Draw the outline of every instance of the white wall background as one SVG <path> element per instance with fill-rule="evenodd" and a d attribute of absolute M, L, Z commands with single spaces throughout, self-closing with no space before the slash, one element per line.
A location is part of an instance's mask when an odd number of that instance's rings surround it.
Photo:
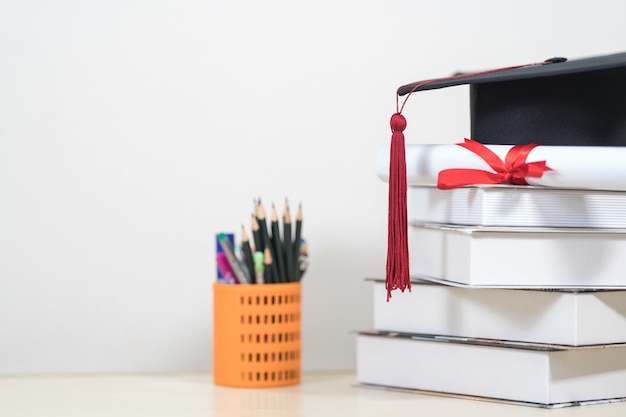
<path fill-rule="evenodd" d="M 248 228 L 253 197 L 281 206 L 286 196 L 294 208 L 301 201 L 305 212 L 304 236 L 309 240 L 312 263 L 304 281 L 303 369 L 353 369 L 354 341 L 351 331 L 369 327 L 371 321 L 370 288 L 363 277 L 383 276 L 386 252 L 386 185 L 375 178 L 373 161 L 377 148 L 390 140 L 388 121 L 395 108 L 395 87 L 412 81 L 449 75 L 453 72 L 527 63 L 555 56 L 580 57 L 626 50 L 626 5 L 623 1 L 535 0 L 520 2 L 450 0 L 446 1 L 293 1 L 151 0 L 73 1 L 1 0 L 0 5 L 0 373 L 208 370 L 212 367 L 212 284 L 214 277 L 214 234 Z M 406 132 L 408 142 L 457 142 L 468 134 L 466 89 L 459 87 L 447 91 L 427 92 L 412 96 L 404 112 L 410 124 Z"/>

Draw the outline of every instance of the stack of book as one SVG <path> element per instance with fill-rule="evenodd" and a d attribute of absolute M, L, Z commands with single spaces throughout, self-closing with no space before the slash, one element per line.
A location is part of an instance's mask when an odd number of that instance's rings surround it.
<path fill-rule="evenodd" d="M 362 386 L 405 389 L 544 407 L 554 407 L 623 400 L 626 395 L 626 191 L 503 185 L 471 186 L 442 191 L 432 185 L 408 184 L 409 251 L 412 285 L 411 292 L 395 292 L 387 302 L 385 282 L 373 280 L 374 323 L 372 330 L 359 332 L 357 336 L 357 381 Z"/>
<path fill-rule="evenodd" d="M 383 282 L 374 283 L 375 329 L 357 335 L 357 378 L 362 385 L 429 391 L 547 407 L 622 400 L 626 397 L 626 168 L 626 126 L 623 112 L 626 89 L 626 53 L 571 60 L 558 57 L 523 65 L 468 72 L 406 84 L 398 88 L 396 112 L 391 118 L 392 143 L 377 154 L 377 176 L 390 182 L 389 209 L 389 271 L 401 273 L 387 277 L 392 287 L 405 288 L 404 216 L 408 213 L 409 269 L 414 284 L 411 293 L 395 291 L 389 303 Z M 404 132 L 408 122 L 401 114 L 409 97 L 418 92 L 458 86 L 469 85 L 471 136 L 462 143 L 405 145 Z M 404 204 L 404 179 L 408 188 L 408 212 Z"/>

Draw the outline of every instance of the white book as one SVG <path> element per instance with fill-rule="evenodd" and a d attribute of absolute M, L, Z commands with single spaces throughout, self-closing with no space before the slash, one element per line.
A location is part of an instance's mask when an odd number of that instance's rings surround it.
<path fill-rule="evenodd" d="M 411 291 L 394 292 L 388 302 L 384 281 L 373 281 L 373 326 L 374 330 L 481 338 L 580 346 L 593 344 L 626 343 L 626 291 L 611 290 L 601 291 L 500 289 L 490 288 L 461 288 L 433 283 L 413 282 Z"/>
<path fill-rule="evenodd" d="M 413 225 L 408 229 L 410 271 L 411 277 L 479 287 L 544 288 L 626 288 L 626 229 L 605 229 L 547 228 L 517 228 L 438 225 Z"/>
<path fill-rule="evenodd" d="M 407 193 L 409 221 L 421 223 L 442 223 L 468 225 L 502 226 L 562 227 L 609 228 L 626 228 L 626 192 L 618 191 L 572 189 L 564 189 L 544 187 L 495 185 L 491 186 L 463 187 L 450 190 L 441 190 L 433 186 L 414 186 L 408 188 Z"/>
<path fill-rule="evenodd" d="M 420 390 L 524 402 L 531 404 L 555 405 L 575 402 L 622 398 L 626 397 L 626 345 L 601 345 L 593 347 L 563 349 L 559 346 L 515 343 L 395 333 L 373 332 L 360 332 L 357 336 L 357 382 L 361 384 Z"/>

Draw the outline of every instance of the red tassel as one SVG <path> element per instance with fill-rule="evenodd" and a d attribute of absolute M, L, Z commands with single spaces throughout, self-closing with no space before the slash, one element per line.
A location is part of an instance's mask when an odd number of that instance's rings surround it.
<path fill-rule="evenodd" d="M 388 246 L 386 273 L 387 302 L 391 297 L 391 292 L 399 288 L 403 293 L 405 289 L 411 289 L 409 270 L 407 230 L 407 190 L 405 144 L 405 140 L 403 132 L 406 127 L 406 119 L 399 113 L 395 113 L 391 118 L 392 140 L 390 154 L 389 192 Z"/>
<path fill-rule="evenodd" d="M 400 107 L 398 93 L 396 95 L 396 113 L 392 115 L 391 120 L 392 139 L 390 155 L 389 191 L 388 250 L 387 256 L 386 275 L 387 302 L 391 297 L 391 292 L 396 289 L 404 290 L 411 289 L 409 270 L 407 229 L 407 206 L 406 195 L 407 191 L 406 174 L 405 140 L 403 132 L 406 127 L 406 120 L 401 113 L 410 95 L 426 85 L 437 81 L 454 80 L 479 75 L 505 71 L 522 67 L 549 64 L 562 61 L 554 59 L 532 64 L 508 67 L 491 70 L 460 74 L 444 78 L 427 80 L 401 87 L 399 90 L 405 87 L 412 87 L 406 95 L 403 103 Z"/>

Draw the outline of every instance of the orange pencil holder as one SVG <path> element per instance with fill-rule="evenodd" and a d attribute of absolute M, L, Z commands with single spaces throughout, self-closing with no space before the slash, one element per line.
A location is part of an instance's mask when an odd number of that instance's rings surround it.
<path fill-rule="evenodd" d="M 235 387 L 272 387 L 299 384 L 301 376 L 301 282 L 292 283 L 231 285 L 215 283 L 213 287 L 214 327 L 213 343 L 214 347 L 213 367 L 214 371 L 214 382 L 219 385 Z"/>

